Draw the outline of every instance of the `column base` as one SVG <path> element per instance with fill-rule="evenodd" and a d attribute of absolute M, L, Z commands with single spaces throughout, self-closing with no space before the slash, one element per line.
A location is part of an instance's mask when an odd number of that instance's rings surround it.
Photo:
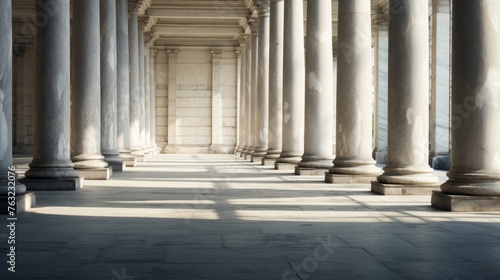
<path fill-rule="evenodd" d="M 126 167 L 126 163 L 124 161 L 120 163 L 116 162 L 108 162 L 108 167 L 112 169 L 112 171 L 124 171 Z"/>
<path fill-rule="evenodd" d="M 376 180 L 377 176 L 364 175 L 360 175 L 352 174 L 353 175 L 332 174 L 328 172 L 326 172 L 325 177 L 325 182 L 335 184 L 369 184 Z"/>
<path fill-rule="evenodd" d="M 120 154 L 115 154 L 117 155 L 107 156 L 105 154 L 105 161 L 108 165 L 108 167 L 112 169 L 114 171 L 123 171 L 125 167 L 125 165 L 122 158 L 118 155 Z"/>
<path fill-rule="evenodd" d="M 212 144 L 209 149 L 209 152 L 212 153 L 216 154 L 223 153 L 222 148 L 220 144 Z"/>
<path fill-rule="evenodd" d="M 277 158 L 266 158 L 264 157 L 261 162 L 262 165 L 265 166 L 274 166 L 277 160 Z"/>
<path fill-rule="evenodd" d="M 261 165 L 263 158 L 263 156 L 258 156 L 252 155 L 251 160 L 251 162 L 260 163 Z"/>
<path fill-rule="evenodd" d="M 130 152 L 126 153 L 121 153 L 120 156 L 122 160 L 126 167 L 135 167 L 136 165 L 136 160 L 134 156 L 132 156 Z"/>
<path fill-rule="evenodd" d="M 456 212 L 496 212 L 500 211 L 500 196 L 477 196 L 455 195 L 451 195 L 443 193 L 440 191 L 433 191 L 432 196 L 431 203 L 434 207 L 449 211 Z"/>
<path fill-rule="evenodd" d="M 295 173 L 296 175 L 307 176 L 321 176 L 326 175 L 324 174 L 328 172 L 328 168 L 309 168 L 297 166 L 295 166 Z"/>
<path fill-rule="evenodd" d="M 108 168 L 85 169 L 77 169 L 77 172 L 86 180 L 108 180 L 112 175 L 112 168 L 108 167 Z"/>
<path fill-rule="evenodd" d="M 373 181 L 371 184 L 371 191 L 378 194 L 385 195 L 431 195 L 434 191 L 439 190 L 440 183 L 430 184 L 418 184 L 414 185 L 392 184 L 387 184 L 381 183 L 377 181 Z"/>
<path fill-rule="evenodd" d="M 124 163 L 126 167 L 135 167 L 137 163 L 136 158 L 133 157 L 129 159 L 123 159 L 123 163 Z"/>
<path fill-rule="evenodd" d="M 84 177 L 79 177 L 77 178 L 71 178 L 49 179 L 29 179 L 25 178 L 18 181 L 25 185 L 29 191 L 48 191 L 71 190 L 77 190 L 83 188 L 84 182 Z"/>
<path fill-rule="evenodd" d="M 130 154 L 136 159 L 134 160 L 138 163 L 139 162 L 145 162 L 145 157 L 146 159 L 145 153 L 144 155 L 143 151 L 139 150 L 138 151 L 134 151 Z"/>
<path fill-rule="evenodd" d="M 170 154 L 174 154 L 178 152 L 178 149 L 176 145 L 174 144 L 167 144 L 167 146 L 165 148 L 165 153 Z"/>
<path fill-rule="evenodd" d="M 245 158 L 247 160 L 251 160 L 254 152 L 250 151 L 248 151 L 245 155 L 244 159 Z"/>
<path fill-rule="evenodd" d="M 27 193 L 16 195 L 16 200 L 15 213 L 18 214 L 22 213 L 29 209 L 34 208 L 36 205 L 36 195 L 32 192 L 27 192 Z M 0 196 L 0 214 L 9 214 L 9 210 L 8 197 L 6 196 Z"/>
<path fill-rule="evenodd" d="M 234 155 L 238 156 L 242 151 L 243 149 L 244 148 L 240 145 L 239 145 L 235 148 L 234 153 Z"/>
<path fill-rule="evenodd" d="M 298 165 L 295 163 L 289 163 L 275 162 L 275 169 L 278 170 L 295 170 L 295 167 Z"/>

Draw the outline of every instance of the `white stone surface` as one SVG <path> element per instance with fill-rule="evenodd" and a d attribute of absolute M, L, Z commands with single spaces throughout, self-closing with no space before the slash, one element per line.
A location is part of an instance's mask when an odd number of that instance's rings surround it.
<path fill-rule="evenodd" d="M 282 151 L 276 163 L 297 163 L 300 161 L 304 151 L 304 122 L 305 100 L 304 89 L 305 91 L 305 60 L 303 18 L 304 14 L 303 9 L 303 2 L 299 0 L 290 0 L 285 1 L 284 14 L 284 50 L 283 83 L 283 140 Z"/>
<path fill-rule="evenodd" d="M 246 162 L 228 155 L 162 155 L 127 171 L 116 175 L 111 180 L 87 182 L 83 190 L 70 194 L 59 191 L 36 193 L 39 207 L 28 210 L 16 228 L 19 240 L 27 246 L 18 252 L 16 277 L 27 279 L 113 279 L 116 273 L 137 279 L 218 279 L 222 280 L 247 279 L 283 279 L 295 279 L 300 272 L 313 279 L 495 279 L 499 275 L 500 213 L 450 213 L 430 208 L 429 196 L 388 197 L 369 194 L 369 185 L 335 185 L 323 184 Z M 316 251 L 323 260 L 313 267 Z M 6 254 L 1 254 L 0 262 L 6 263 Z M 5 241 L 6 232 L 2 231 L 0 238 Z M 11 275 L 2 269 L 0 276 Z M 332 250 L 322 249 L 321 244 Z"/>
<path fill-rule="evenodd" d="M 140 90 L 139 77 L 139 60 L 138 15 L 138 7 L 130 2 L 129 4 L 129 68 L 130 66 L 129 72 L 130 108 L 130 147 L 133 154 L 139 156 L 142 154 L 141 149 L 140 127 L 141 123 Z"/>
<path fill-rule="evenodd" d="M 35 137 L 33 159 L 30 165 L 30 169 L 26 172 L 26 177 L 36 179 L 55 179 L 78 178 L 78 174 L 73 168 L 73 164 L 70 159 L 70 44 L 70 6 L 68 1 L 58 0 L 52 0 L 43 3 L 61 7 L 49 19 L 46 24 L 38 29 L 37 39 L 36 66 L 37 81 L 35 88 L 34 102 L 37 106 L 34 117 L 34 133 Z M 42 2 L 37 2 L 36 8 L 38 12 L 43 12 Z"/>
<path fill-rule="evenodd" d="M 122 158 L 130 160 L 130 99 L 129 76 L 129 51 L 128 8 L 128 0 L 116 0 L 117 10 L 117 40 L 116 44 L 117 50 L 117 147 Z"/>
<path fill-rule="evenodd" d="M 117 10 L 116 1 L 112 0 L 102 0 L 100 3 L 100 10 L 101 50 L 100 58 L 101 74 L 101 152 L 105 158 L 105 160 L 115 171 L 122 171 L 122 161 L 117 148 L 117 123 L 118 117 L 117 113 L 118 99 L 118 89 L 117 84 L 118 80 L 117 65 Z"/>
<path fill-rule="evenodd" d="M 272 160 L 276 160 L 281 152 L 282 148 L 282 127 L 283 123 L 282 119 L 283 115 L 283 58 L 284 14 L 284 0 L 271 0 L 270 15 L 270 31 L 269 64 L 269 121 L 268 144 L 268 150 L 265 156 L 268 165 Z M 263 164 L 267 163 L 264 160 Z"/>
<path fill-rule="evenodd" d="M 445 194 L 464 195 L 496 196 L 500 195 L 500 147 L 498 143 L 498 131 L 500 131 L 500 105 L 498 100 L 500 89 L 500 27 L 500 2 L 489 2 L 473 1 L 466 3 L 454 1 L 452 8 L 453 12 L 452 33 L 454 43 L 452 53 L 452 107 L 452 146 L 451 168 L 448 174 L 449 180 L 440 187 Z M 467 25 L 462 21 L 469 16 L 488 19 L 490 21 L 475 21 Z"/>
<path fill-rule="evenodd" d="M 307 7 L 307 25 L 306 50 L 305 114 L 304 149 L 304 154 L 296 170 L 296 174 L 305 175 L 313 173 L 315 171 L 304 171 L 310 169 L 322 169 L 318 173 L 324 174 L 325 170 L 330 167 L 333 159 L 332 144 L 333 111 L 330 106 L 333 102 L 333 62 L 332 37 L 332 9 L 330 1 L 314 0 L 309 0 Z M 300 169 L 306 169 L 301 173 Z"/>
<path fill-rule="evenodd" d="M 100 53 L 101 49 L 100 26 L 100 2 L 96 0 L 81 2 L 76 2 L 73 8 L 79 11 L 73 19 L 72 31 L 73 33 L 72 39 L 71 82 L 71 159 L 75 164 L 75 169 L 90 169 L 105 168 L 109 165 L 105 162 L 101 152 L 101 82 Z"/>
<path fill-rule="evenodd" d="M 369 0 L 352 1 L 346 0 L 339 0 L 339 41 L 337 83 L 337 130 L 336 156 L 332 166 L 329 170 L 330 174 L 347 175 L 358 175 L 362 177 L 378 176 L 382 171 L 375 166 L 375 162 L 372 158 L 372 104 L 371 100 L 372 88 L 371 80 L 372 76 L 371 57 L 372 50 L 370 4 Z"/>
<path fill-rule="evenodd" d="M 270 5 L 269 0 L 261 0 L 256 2 L 258 10 L 259 33 L 258 46 L 257 70 L 256 93 L 256 126 L 254 131 L 256 138 L 255 151 L 252 157 L 252 161 L 261 162 L 258 158 L 262 158 L 266 155 L 268 148 L 269 120 L 269 60 L 270 30 Z"/>
<path fill-rule="evenodd" d="M 400 2 L 400 12 L 392 11 L 389 26 L 389 47 L 390 53 L 388 71 L 389 75 L 388 92 L 388 163 L 384 168 L 384 173 L 377 178 L 378 182 L 388 184 L 424 185 L 437 183 L 439 179 L 432 175 L 432 169 L 428 166 L 429 126 L 429 54 L 428 1 L 423 0 L 408 2 Z"/>

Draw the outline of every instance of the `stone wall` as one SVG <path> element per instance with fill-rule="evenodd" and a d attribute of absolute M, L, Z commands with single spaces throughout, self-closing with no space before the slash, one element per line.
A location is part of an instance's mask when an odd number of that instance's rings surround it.
<path fill-rule="evenodd" d="M 236 141 L 237 95 L 236 89 L 237 77 L 237 62 L 234 50 L 221 50 L 220 56 L 217 57 L 217 66 L 213 62 L 214 58 L 209 48 L 168 48 L 158 53 L 156 62 L 157 78 L 157 124 L 157 142 L 164 153 L 230 153 L 234 148 Z M 218 135 L 220 142 L 214 149 L 213 142 L 214 134 Z M 213 77 L 213 67 L 217 67 L 217 77 Z M 220 106 L 213 107 L 213 103 L 220 101 Z M 214 78 L 217 86 L 213 87 Z"/>

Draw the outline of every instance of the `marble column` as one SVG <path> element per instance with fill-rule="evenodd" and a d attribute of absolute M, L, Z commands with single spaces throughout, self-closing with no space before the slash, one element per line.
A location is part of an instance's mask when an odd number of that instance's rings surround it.
<path fill-rule="evenodd" d="M 156 142 L 156 58 L 157 50 L 154 46 L 150 46 L 150 57 L 149 55 L 150 63 L 150 119 L 151 127 L 150 140 L 151 146 L 155 155 L 159 154 L 159 149 Z"/>
<path fill-rule="evenodd" d="M 124 167 L 123 161 L 119 155 L 117 148 L 117 42 L 117 20 L 116 15 L 117 9 L 115 0 L 100 0 L 101 58 L 100 62 L 101 68 L 101 151 L 106 161 L 113 171 L 122 171 Z"/>
<path fill-rule="evenodd" d="M 236 141 L 237 145 L 235 146 L 234 155 L 239 155 L 242 150 L 242 140 L 244 116 L 244 112 L 243 107 L 244 107 L 242 87 L 241 88 L 242 70 L 242 52 L 241 48 L 237 48 L 235 52 L 236 56 L 237 63 L 236 67 L 237 73 L 236 83 L 237 101 L 237 125 L 236 130 L 237 137 Z"/>
<path fill-rule="evenodd" d="M 138 60 L 139 78 L 139 136 L 139 140 L 141 149 L 145 156 L 149 156 L 149 150 L 146 144 L 146 102 L 145 69 L 145 49 L 144 45 L 145 37 L 145 28 L 147 25 L 148 19 L 140 16 L 138 24 L 138 54 L 139 62 Z"/>
<path fill-rule="evenodd" d="M 433 0 L 432 23 L 432 35 L 431 88 L 430 132 L 430 144 L 429 163 L 434 169 L 449 170 L 450 162 L 449 154 L 450 148 L 450 82 L 450 0 Z"/>
<path fill-rule="evenodd" d="M 259 26 L 258 55 L 257 61 L 256 104 L 256 129 L 255 127 L 256 145 L 255 150 L 252 156 L 252 162 L 256 162 L 261 163 L 263 158 L 266 154 L 268 149 L 269 103 L 269 30 L 269 0 L 265 1 L 256 1 L 258 9 Z"/>
<path fill-rule="evenodd" d="M 244 157 L 245 145 L 247 137 L 247 128 L 246 130 L 248 120 L 246 117 L 246 106 L 247 108 L 246 100 L 247 96 L 246 85 L 247 59 L 247 55 L 248 49 L 247 50 L 248 39 L 246 34 L 242 34 L 239 39 L 241 53 L 240 55 L 241 59 L 240 66 L 240 109 L 239 113 L 240 119 L 239 125 L 240 123 L 240 134 L 239 138 L 240 142 L 240 148 L 238 152 L 237 151 L 237 156 Z"/>
<path fill-rule="evenodd" d="M 257 19 L 251 23 L 251 38 L 252 43 L 251 64 L 251 78 L 250 82 L 251 100 L 249 126 L 248 130 L 250 139 L 248 152 L 245 158 L 251 160 L 256 148 L 257 142 L 257 113 L 258 107 L 257 90 L 258 56 L 259 36 L 258 32 L 259 28 L 259 24 Z"/>
<path fill-rule="evenodd" d="M 0 138 L 0 193 L 2 209 L 0 209 L 0 213 L 4 213 L 8 210 L 6 205 L 8 193 L 10 192 L 16 196 L 16 203 L 20 203 L 20 199 L 27 196 L 23 195 L 26 191 L 26 186 L 22 184 L 16 183 L 17 174 L 12 163 L 13 139 L 12 135 L 13 131 L 12 122 L 13 97 L 12 68 L 13 61 L 12 40 L 12 4 L 11 0 L 0 1 L 0 131 L 2 131 Z M 26 208 L 21 205 L 17 205 L 18 212 L 32 207 L 29 202 Z"/>
<path fill-rule="evenodd" d="M 167 138 L 168 143 L 166 149 L 166 153 L 177 153 L 177 148 L 176 143 L 177 133 L 176 129 L 177 115 L 176 109 L 177 107 L 176 103 L 177 87 L 177 63 L 178 49 L 167 49 L 168 63 L 168 127 L 168 140 Z"/>
<path fill-rule="evenodd" d="M 117 148 L 121 158 L 127 167 L 133 167 L 137 164 L 135 158 L 131 155 L 130 142 L 130 98 L 129 75 L 129 52 L 128 7 L 128 0 L 116 0 L 117 12 L 117 94 Z"/>
<path fill-rule="evenodd" d="M 332 183 L 369 183 L 381 174 L 381 170 L 375 166 L 375 162 L 372 158 L 372 67 L 371 5 L 370 0 L 339 0 L 338 55 L 337 70 L 337 96 L 336 155 L 333 165 L 325 177 L 326 181 Z"/>
<path fill-rule="evenodd" d="M 441 192 L 434 192 L 432 199 L 432 204 L 440 208 L 453 211 L 500 211 L 500 165 L 499 161 L 500 147 L 498 138 L 500 129 L 500 106 L 499 102 L 500 86 L 500 2 L 476 0 L 462 1 L 452 0 L 452 117 L 451 168 L 448 174 L 448 181 L 441 185 Z"/>
<path fill-rule="evenodd" d="M 378 164 L 387 164 L 387 141 L 388 135 L 387 131 L 388 105 L 387 100 L 388 102 L 388 22 L 387 18 L 377 22 L 377 31 L 375 43 L 375 93 L 374 132 L 374 144 L 373 157 Z"/>
<path fill-rule="evenodd" d="M 308 0 L 307 5 L 306 60 L 305 114 L 304 153 L 301 160 L 295 169 L 296 175 L 324 175 L 330 166 L 333 159 L 332 146 L 333 111 L 331 107 L 333 100 L 333 71 L 332 26 L 332 11 L 331 0 Z"/>
<path fill-rule="evenodd" d="M 71 92 L 71 159 L 75 163 L 75 167 L 85 179 L 109 179 L 111 175 L 111 170 L 101 154 L 101 106 L 100 41 L 100 0 L 80 0 L 73 3 L 74 14 L 73 19 L 72 39 Z"/>
<path fill-rule="evenodd" d="M 246 63 L 245 68 L 246 68 L 245 75 L 245 121 L 246 119 L 245 126 L 245 145 L 244 145 L 241 157 L 246 159 L 250 151 L 251 141 L 251 112 L 250 114 L 251 108 L 251 95 L 252 97 L 251 88 L 252 52 L 253 53 L 251 36 L 248 37 L 246 41 L 247 45 L 246 52 L 246 60 L 245 58 Z"/>
<path fill-rule="evenodd" d="M 36 39 L 36 71 L 37 77 L 35 87 L 34 142 L 33 160 L 30 165 L 30 169 L 25 173 L 26 178 L 23 182 L 29 190 L 74 190 L 83 187 L 83 179 L 75 169 L 70 159 L 70 30 L 70 2 L 65 0 L 36 1 L 36 12 L 43 13 L 45 5 L 50 5 L 56 8 L 45 24 L 38 27 Z"/>
<path fill-rule="evenodd" d="M 150 63 L 149 54 L 150 52 L 149 47 L 149 43 L 145 43 L 144 46 L 144 58 L 143 56 L 144 62 L 144 95 L 145 117 L 144 115 L 145 121 L 145 146 L 149 154 L 149 156 L 153 156 L 154 152 L 152 148 L 151 141 L 151 122 L 150 114 L 151 116 L 150 104 L 151 100 L 150 91 Z M 147 36 L 145 42 L 148 42 Z"/>
<path fill-rule="evenodd" d="M 145 156 L 141 144 L 141 131 L 140 126 L 142 125 L 141 118 L 141 104 L 139 76 L 140 76 L 139 65 L 139 41 L 138 11 L 140 5 L 138 0 L 129 0 L 129 69 L 129 83 L 130 97 L 129 101 L 130 109 L 130 147 L 132 151 L 132 154 L 138 162 L 144 162 Z"/>
<path fill-rule="evenodd" d="M 305 107 L 305 70 L 303 6 L 303 0 L 286 0 L 284 7 L 284 51 L 283 74 L 283 136 L 282 151 L 275 165 L 275 169 L 289 169 L 293 170 L 298 162 L 300 162 L 304 151 L 304 129 Z"/>
<path fill-rule="evenodd" d="M 283 89 L 283 48 L 284 14 L 284 0 L 271 0 L 270 7 L 270 35 L 269 58 L 269 116 L 268 149 L 262 161 L 262 165 L 269 165 L 273 166 L 279 157 L 282 150 L 282 141 Z"/>
<path fill-rule="evenodd" d="M 433 175 L 428 163 L 429 123 L 429 39 L 428 16 L 428 0 L 407 1 L 391 0 L 389 4 L 399 8 L 390 10 L 389 33 L 389 60 L 388 73 L 389 77 L 388 90 L 388 162 L 384 169 L 384 173 L 377 178 L 377 182 L 372 182 L 372 191 L 385 195 L 396 194 L 430 194 L 438 185 L 439 179 Z"/>
<path fill-rule="evenodd" d="M 212 63 L 212 123 L 211 127 L 212 131 L 212 140 L 210 148 L 211 152 L 216 153 L 221 153 L 221 133 L 222 121 L 221 112 L 222 108 L 221 85 L 221 78 L 222 74 L 221 65 L 222 51 L 218 49 L 211 49 Z"/>

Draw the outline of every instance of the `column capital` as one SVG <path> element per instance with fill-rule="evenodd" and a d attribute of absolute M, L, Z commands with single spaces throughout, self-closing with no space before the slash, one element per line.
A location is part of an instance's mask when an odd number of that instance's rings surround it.
<path fill-rule="evenodd" d="M 160 37 L 152 31 L 150 31 L 145 33 L 145 43 L 147 43 L 151 45 L 152 46 L 154 46 L 154 42 Z"/>
<path fill-rule="evenodd" d="M 219 49 L 212 49 L 210 50 L 212 57 L 212 59 L 221 59 L 222 53 L 223 52 Z"/>
<path fill-rule="evenodd" d="M 249 26 L 250 24 L 251 31 L 251 35 L 258 35 L 259 26 L 258 23 L 258 19 L 253 17 L 250 17 L 248 20 Z"/>
<path fill-rule="evenodd" d="M 140 8 L 143 3 L 144 0 L 128 0 L 128 9 L 129 13 L 138 13 L 138 12 Z"/>
<path fill-rule="evenodd" d="M 254 0 L 256 7 L 259 16 L 264 16 L 269 15 L 270 11 L 270 0 Z"/>
<path fill-rule="evenodd" d="M 172 57 L 177 57 L 178 53 L 178 49 L 167 49 L 166 52 L 169 58 Z"/>
<path fill-rule="evenodd" d="M 382 31 L 388 31 L 389 19 L 389 15 L 387 14 L 378 14 L 374 20 L 374 28 L 376 25 L 377 30 Z"/>
<path fill-rule="evenodd" d="M 150 50 L 150 56 L 153 58 L 155 58 L 158 52 L 158 48 L 154 47 L 150 47 L 149 52 Z"/>
<path fill-rule="evenodd" d="M 148 26 L 150 19 L 150 17 L 146 16 L 142 16 L 138 18 L 138 21 L 139 29 L 144 29 Z"/>
<path fill-rule="evenodd" d="M 17 57 L 22 57 L 24 56 L 26 51 L 26 47 L 25 44 L 19 43 L 13 45 L 13 54 Z"/>
<path fill-rule="evenodd" d="M 240 48 L 246 48 L 248 46 L 248 42 L 250 39 L 250 35 L 248 34 L 240 34 L 239 38 L 238 39 L 239 45 L 240 43 Z"/>

